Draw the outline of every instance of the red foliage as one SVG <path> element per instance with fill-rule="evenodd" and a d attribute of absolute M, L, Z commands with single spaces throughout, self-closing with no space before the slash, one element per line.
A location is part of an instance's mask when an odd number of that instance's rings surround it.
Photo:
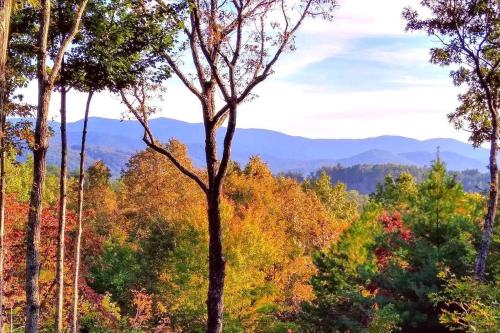
<path fill-rule="evenodd" d="M 377 265 L 382 268 L 386 268 L 392 256 L 393 250 L 399 246 L 397 242 L 402 241 L 410 245 L 414 237 L 410 229 L 406 228 L 399 212 L 395 211 L 391 214 L 384 211 L 379 218 L 380 223 L 383 225 L 384 231 L 389 237 L 387 243 L 375 249 L 374 253 L 377 259 Z"/>
<path fill-rule="evenodd" d="M 25 268 L 26 248 L 25 241 L 28 204 L 17 201 L 14 197 L 6 197 L 5 224 L 5 245 L 4 276 L 5 280 L 4 289 L 4 305 L 6 309 L 16 309 L 15 313 L 19 313 L 18 324 L 23 321 L 23 310 L 25 306 Z M 41 228 L 40 247 L 40 260 L 41 270 L 39 282 L 42 315 L 51 316 L 57 293 L 56 274 L 58 227 L 58 205 L 43 208 Z M 74 249 L 74 241 L 73 237 L 76 233 L 76 215 L 68 210 L 67 213 L 65 247 L 65 309 L 69 309 L 71 305 Z M 100 238 L 89 234 L 88 230 L 84 232 L 85 246 L 83 253 L 84 256 L 89 253 L 88 248 L 93 252 L 99 247 Z M 85 298 L 98 308 L 102 300 L 98 297 L 91 297 L 92 293 L 84 292 L 90 289 L 82 278 L 81 287 Z M 85 273 L 85 267 L 81 268 Z"/>
<path fill-rule="evenodd" d="M 411 230 L 407 229 L 404 225 L 401 215 L 398 211 L 394 211 L 392 214 L 388 214 L 388 213 L 384 211 L 378 220 L 383 224 L 385 233 L 398 233 L 401 238 L 407 243 L 411 243 L 413 236 Z"/>

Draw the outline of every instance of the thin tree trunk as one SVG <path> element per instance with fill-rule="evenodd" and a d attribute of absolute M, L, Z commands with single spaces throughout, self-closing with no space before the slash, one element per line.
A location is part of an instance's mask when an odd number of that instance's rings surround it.
<path fill-rule="evenodd" d="M 7 84 L 6 73 L 7 51 L 9 37 L 10 23 L 10 18 L 12 7 L 12 0 L 1 0 L 0 15 L 1 15 L 0 28 L 0 331 L 3 332 L 4 322 L 3 294 L 4 288 L 4 252 L 5 206 L 5 133 L 6 111 L 5 102 L 7 98 Z"/>
<path fill-rule="evenodd" d="M 5 245 L 4 241 L 5 223 L 5 207 L 6 195 L 5 191 L 6 175 L 6 165 L 5 161 L 6 157 L 6 141 L 5 137 L 6 121 L 6 114 L 7 113 L 3 112 L 0 117 L 0 125 L 1 129 L 0 140 L 0 332 L 3 332 L 4 322 L 3 318 L 4 316 L 3 298 L 4 286 L 4 267 Z"/>
<path fill-rule="evenodd" d="M 58 333 L 63 332 L 63 313 L 64 291 L 64 264 L 65 242 L 66 211 L 67 187 L 67 145 L 66 122 L 66 102 L 67 92 L 66 88 L 63 84 L 61 87 L 61 103 L 60 107 L 61 121 L 60 129 L 61 139 L 61 150 L 60 173 L 60 189 L 59 214 L 58 237 L 58 252 L 56 277 L 58 286 L 56 316 L 56 328 Z M 62 72 L 64 67 L 64 62 L 63 60 Z"/>
<path fill-rule="evenodd" d="M 49 131 L 48 128 L 48 117 L 49 105 L 52 89 L 47 72 L 46 66 L 48 33 L 50 22 L 50 1 L 44 0 L 42 5 L 38 46 L 37 63 L 38 91 L 38 97 L 37 116 L 35 130 L 35 139 L 33 153 L 34 160 L 32 189 L 31 189 L 26 241 L 27 245 L 26 264 L 26 314 L 25 333 L 34 333 L 38 332 L 38 324 L 40 308 L 39 285 L 40 257 L 39 253 L 40 237 L 40 228 L 42 213 L 42 206 L 46 175 L 46 157 L 48 146 Z"/>
<path fill-rule="evenodd" d="M 78 311 L 79 289 L 80 254 L 81 250 L 81 242 L 83 226 L 82 224 L 83 210 L 84 179 L 85 173 L 84 167 L 85 157 L 85 148 L 89 113 L 90 105 L 93 94 L 92 89 L 88 94 L 87 103 L 86 105 L 84 122 L 82 134 L 79 171 L 78 196 L 78 226 L 75 250 L 74 271 L 73 303 L 72 322 L 72 333 L 78 333 Z"/>
<path fill-rule="evenodd" d="M 42 213 L 42 207 L 46 175 L 46 156 L 48 145 L 48 114 L 51 91 L 51 87 L 43 80 L 39 84 L 40 93 L 35 132 L 35 147 L 33 153 L 34 157 L 33 176 L 33 181 L 30 199 L 30 206 L 28 218 L 27 239 L 27 250 L 26 291 L 27 302 L 26 307 L 26 320 L 25 333 L 34 333 L 38 331 L 38 323 L 40 307 L 39 287 L 38 282 L 40 267 L 40 257 L 39 253 L 40 237 L 40 228 Z"/>
<path fill-rule="evenodd" d="M 490 186 L 489 193 L 488 208 L 483 227 L 483 233 L 479 251 L 476 262 L 475 273 L 477 280 L 484 281 L 486 277 L 486 263 L 493 233 L 493 225 L 495 220 L 497 208 L 499 179 L 497 159 L 498 151 L 498 137 L 499 133 L 497 112 L 495 109 L 493 113 L 494 115 L 492 121 L 492 131 L 490 147 L 490 163 L 489 167 L 490 173 Z"/>

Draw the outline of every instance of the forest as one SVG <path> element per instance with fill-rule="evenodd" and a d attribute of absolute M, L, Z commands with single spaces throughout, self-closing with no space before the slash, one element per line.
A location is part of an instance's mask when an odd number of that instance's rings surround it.
<path fill-rule="evenodd" d="M 430 167 L 423 167 L 389 164 L 359 164 L 354 166 L 346 167 L 339 165 L 322 167 L 322 168 L 309 175 L 309 177 L 318 178 L 323 172 L 329 175 L 333 183 L 344 183 L 348 189 L 367 195 L 376 191 L 378 185 L 384 182 L 385 177 L 389 175 L 396 178 L 403 173 L 410 173 L 417 182 L 422 182 L 430 171 Z M 462 184 L 466 192 L 477 192 L 484 193 L 488 190 L 489 175 L 474 169 L 460 171 L 449 171 L 450 175 L 454 177 L 458 182 Z M 282 175 L 302 181 L 306 178 L 302 174 L 295 172 L 286 172 Z"/>
<path fill-rule="evenodd" d="M 231 150 L 242 105 L 258 100 L 256 87 L 267 85 L 285 54 L 296 52 L 296 38 L 306 22 L 317 21 L 333 26 L 341 0 L 40 0 L 26 1 L 0 0 L 0 332 L 90 332 L 94 333 L 241 332 L 291 333 L 308 332 L 500 332 L 500 233 L 497 226 L 500 83 L 500 2 L 496 0 L 421 0 L 419 9 L 407 6 L 400 15 L 407 32 L 424 32 L 434 43 L 430 51 L 430 63 L 450 68 L 450 83 L 461 88 L 457 108 L 443 114 L 456 129 L 468 131 L 471 146 L 489 148 L 488 175 L 477 171 L 449 172 L 438 151 L 429 168 L 386 166 L 325 167 L 305 178 L 289 173 L 274 174 L 263 158 L 254 155 L 245 165 L 232 160 Z M 103 161 L 86 162 L 88 116 L 97 105 L 95 96 L 105 91 L 121 101 L 123 119 L 132 119 L 142 126 L 144 149 L 134 153 L 117 178 Z M 174 138 L 162 143 L 148 123 L 159 111 L 155 101 L 164 97 L 173 79 L 196 100 L 203 125 L 205 165 L 194 165 L 187 144 Z M 86 95 L 77 168 L 68 166 L 67 118 L 71 116 L 70 90 Z M 49 110 L 57 105 L 60 165 L 47 163 L 47 150 L 56 131 L 50 126 Z M 37 104 L 26 102 L 22 90 L 36 82 Z"/>

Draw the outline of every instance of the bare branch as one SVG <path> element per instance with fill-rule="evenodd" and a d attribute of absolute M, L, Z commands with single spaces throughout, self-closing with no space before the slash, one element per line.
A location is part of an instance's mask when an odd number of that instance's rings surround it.
<path fill-rule="evenodd" d="M 165 59 L 176 75 L 189 90 L 202 102 L 204 102 L 204 98 L 199 90 L 193 85 L 179 68 L 175 61 L 172 58 L 167 52 L 164 52 L 163 55 Z"/>
<path fill-rule="evenodd" d="M 134 107 L 127 97 L 124 91 L 120 89 L 120 95 L 123 102 L 139 122 L 144 129 L 144 133 L 143 140 L 147 146 L 161 154 L 167 157 L 177 169 L 185 175 L 190 178 L 197 183 L 200 188 L 206 193 L 208 191 L 208 187 L 202 179 L 197 175 L 186 167 L 174 156 L 166 149 L 157 143 L 158 142 L 155 138 L 148 124 L 146 112 L 145 112 L 143 107 L 139 107 L 142 109 L 142 114 L 139 113 L 136 107 Z M 144 101 L 144 98 L 139 100 Z"/>

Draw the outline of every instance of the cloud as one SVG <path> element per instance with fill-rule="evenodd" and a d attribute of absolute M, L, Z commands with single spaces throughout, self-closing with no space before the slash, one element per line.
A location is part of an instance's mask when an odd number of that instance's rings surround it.
<path fill-rule="evenodd" d="M 382 0 L 378 1 L 368 0 L 340 0 L 338 8 L 334 18 L 333 25 L 323 21 L 317 20 L 311 20 L 307 21 L 301 33 L 310 34 L 327 33 L 339 37 L 355 38 L 367 36 L 384 36 L 405 35 L 405 25 L 402 19 L 402 12 L 405 7 L 412 7 L 419 8 L 419 0 Z"/>
<path fill-rule="evenodd" d="M 379 1 L 367 0 L 341 0 L 332 21 L 326 21 L 318 19 L 312 19 L 306 20 L 297 37 L 297 52 L 285 55 L 277 67 L 276 76 L 280 78 L 294 74 L 309 66 L 353 49 L 355 41 L 363 38 L 400 37 L 410 38 L 416 34 L 409 34 L 404 31 L 405 25 L 401 13 L 406 6 L 418 7 L 419 0 L 383 0 Z M 403 61 L 428 61 L 428 50 L 423 48 L 414 48 L 403 52 L 399 49 L 387 50 L 379 50 L 378 54 L 374 53 L 367 55 L 379 59 Z"/>
<path fill-rule="evenodd" d="M 256 91 L 259 97 L 251 102 L 243 104 L 239 115 L 238 126 L 245 128 L 263 128 L 276 130 L 291 134 L 319 138 L 357 138 L 388 134 L 401 135 L 422 139 L 434 137 L 453 137 L 465 140 L 468 134 L 455 131 L 445 116 L 456 107 L 458 90 L 450 84 L 446 69 L 441 69 L 428 63 L 429 39 L 421 35 L 410 35 L 405 33 L 401 12 L 403 7 L 418 4 L 416 0 L 401 1 L 397 0 L 342 0 L 334 22 L 324 22 L 309 19 L 297 39 L 298 51 L 286 55 L 280 61 L 275 74 L 260 85 Z M 169 117 L 190 122 L 202 122 L 199 102 L 176 80 L 170 80 L 167 84 L 168 89 L 163 101 L 155 101 L 162 108 L 158 116 Z M 100 93 L 95 96 L 90 115 L 119 118 L 125 109 L 118 98 L 107 93 Z M 72 91 L 69 95 L 69 120 L 73 121 L 82 118 L 86 95 Z M 51 105 L 51 117 L 58 118 L 58 95 L 54 93 Z M 36 104 L 36 84 L 32 84 L 26 92 L 30 101 Z"/>

